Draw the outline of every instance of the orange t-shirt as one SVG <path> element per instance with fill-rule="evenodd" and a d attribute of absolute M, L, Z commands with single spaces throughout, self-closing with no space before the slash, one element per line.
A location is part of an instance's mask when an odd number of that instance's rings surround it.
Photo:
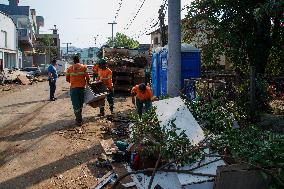
<path fill-rule="evenodd" d="M 113 86 L 112 79 L 112 71 L 108 68 L 104 69 L 105 70 L 101 69 L 98 69 L 98 76 L 97 80 L 99 80 L 103 82 L 107 87 L 110 90 L 112 90 Z"/>
<path fill-rule="evenodd" d="M 144 101 L 145 100 L 151 100 L 153 97 L 153 93 L 150 87 L 148 86 L 147 85 L 146 89 L 144 93 L 140 90 L 139 89 L 139 85 L 135 85 L 137 86 L 133 87 L 131 92 L 132 94 L 136 94 L 136 97 L 140 100 Z"/>
<path fill-rule="evenodd" d="M 92 69 L 93 71 L 93 73 L 98 74 L 99 67 L 97 66 L 99 65 L 94 65 Z"/>
<path fill-rule="evenodd" d="M 87 72 L 87 67 L 84 65 L 78 63 L 69 67 L 66 74 L 66 81 L 71 83 L 71 88 L 85 88 L 87 81 L 91 80 Z"/>

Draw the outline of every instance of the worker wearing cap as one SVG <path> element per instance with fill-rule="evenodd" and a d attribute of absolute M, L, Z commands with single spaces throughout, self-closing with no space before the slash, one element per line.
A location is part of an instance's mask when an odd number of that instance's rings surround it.
<path fill-rule="evenodd" d="M 67 71 L 66 77 L 66 81 L 70 83 L 71 85 L 70 94 L 74 112 L 76 119 L 76 124 L 80 126 L 81 126 L 83 121 L 82 118 L 82 110 L 84 102 L 84 94 L 86 85 L 90 82 L 90 78 L 87 72 L 87 68 L 84 64 L 80 64 L 80 59 L 77 55 L 73 57 L 74 65 L 70 66 Z"/>
<path fill-rule="evenodd" d="M 98 64 L 94 63 L 93 68 L 92 66 L 93 76 L 93 81 L 95 81 L 98 76 L 98 72 L 99 68 Z"/>
<path fill-rule="evenodd" d="M 133 87 L 131 91 L 132 99 L 133 104 L 135 104 L 135 96 L 136 98 L 136 106 L 138 115 L 141 117 L 143 112 L 143 107 L 145 104 L 145 111 L 148 111 L 152 106 L 152 102 L 155 98 L 154 99 L 153 93 L 150 87 L 145 84 L 146 83 L 142 83 L 139 85 L 137 85 Z"/>
<path fill-rule="evenodd" d="M 98 81 L 102 81 L 108 89 L 109 90 L 109 94 L 107 96 L 107 100 L 109 104 L 109 109 L 110 107 L 111 114 L 113 114 L 114 108 L 114 93 L 112 79 L 112 71 L 107 67 L 105 59 L 100 59 L 98 63 L 99 68 L 98 71 L 98 75 L 97 79 Z M 105 109 L 103 105 L 101 108 L 100 106 L 100 116 L 104 116 L 105 114 Z"/>

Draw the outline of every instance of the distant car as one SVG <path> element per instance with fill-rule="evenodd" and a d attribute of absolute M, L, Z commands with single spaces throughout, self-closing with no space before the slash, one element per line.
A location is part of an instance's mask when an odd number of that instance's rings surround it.
<path fill-rule="evenodd" d="M 41 75 L 41 71 L 39 67 L 25 67 L 27 68 L 22 68 L 21 71 L 26 73 L 28 75 L 37 76 Z"/>
<path fill-rule="evenodd" d="M 93 74 L 93 69 L 92 71 L 93 65 L 87 65 L 87 72 L 92 78 Z"/>

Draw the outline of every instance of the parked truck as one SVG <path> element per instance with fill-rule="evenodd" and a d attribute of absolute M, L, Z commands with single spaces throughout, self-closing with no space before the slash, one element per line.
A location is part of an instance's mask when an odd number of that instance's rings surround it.
<path fill-rule="evenodd" d="M 149 83 L 146 70 L 148 70 L 150 63 L 149 49 L 139 50 L 141 49 L 133 49 L 113 48 L 103 48 L 103 55 L 107 62 L 108 66 L 113 72 L 113 77 L 114 89 L 117 91 L 129 91 L 134 85 L 142 83 L 142 82 Z"/>

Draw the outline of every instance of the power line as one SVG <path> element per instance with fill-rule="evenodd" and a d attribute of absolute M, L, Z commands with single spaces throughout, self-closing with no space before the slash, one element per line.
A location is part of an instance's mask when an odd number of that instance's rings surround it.
<path fill-rule="evenodd" d="M 117 17 L 118 19 L 119 13 L 120 11 L 122 6 L 123 0 L 120 0 L 118 9 L 117 9 L 114 20 L 116 22 Z"/>
<path fill-rule="evenodd" d="M 129 28 L 132 24 L 136 18 L 143 6 L 146 0 L 143 0 L 143 1 L 138 10 L 133 18 L 130 22 L 129 25 L 128 23 L 124 29 L 126 30 L 130 29 Z"/>
<path fill-rule="evenodd" d="M 141 30 L 137 36 L 137 38 L 139 38 L 148 33 L 149 33 L 155 29 L 152 28 L 155 28 L 159 23 L 159 18 L 157 21 L 153 22 L 155 19 L 152 19 L 151 23 L 152 22 L 152 24 L 150 26 L 150 28 Z M 160 10 L 158 11 L 164 12 L 165 16 L 167 14 L 168 0 L 164 0 L 161 6 L 160 5 Z"/>

